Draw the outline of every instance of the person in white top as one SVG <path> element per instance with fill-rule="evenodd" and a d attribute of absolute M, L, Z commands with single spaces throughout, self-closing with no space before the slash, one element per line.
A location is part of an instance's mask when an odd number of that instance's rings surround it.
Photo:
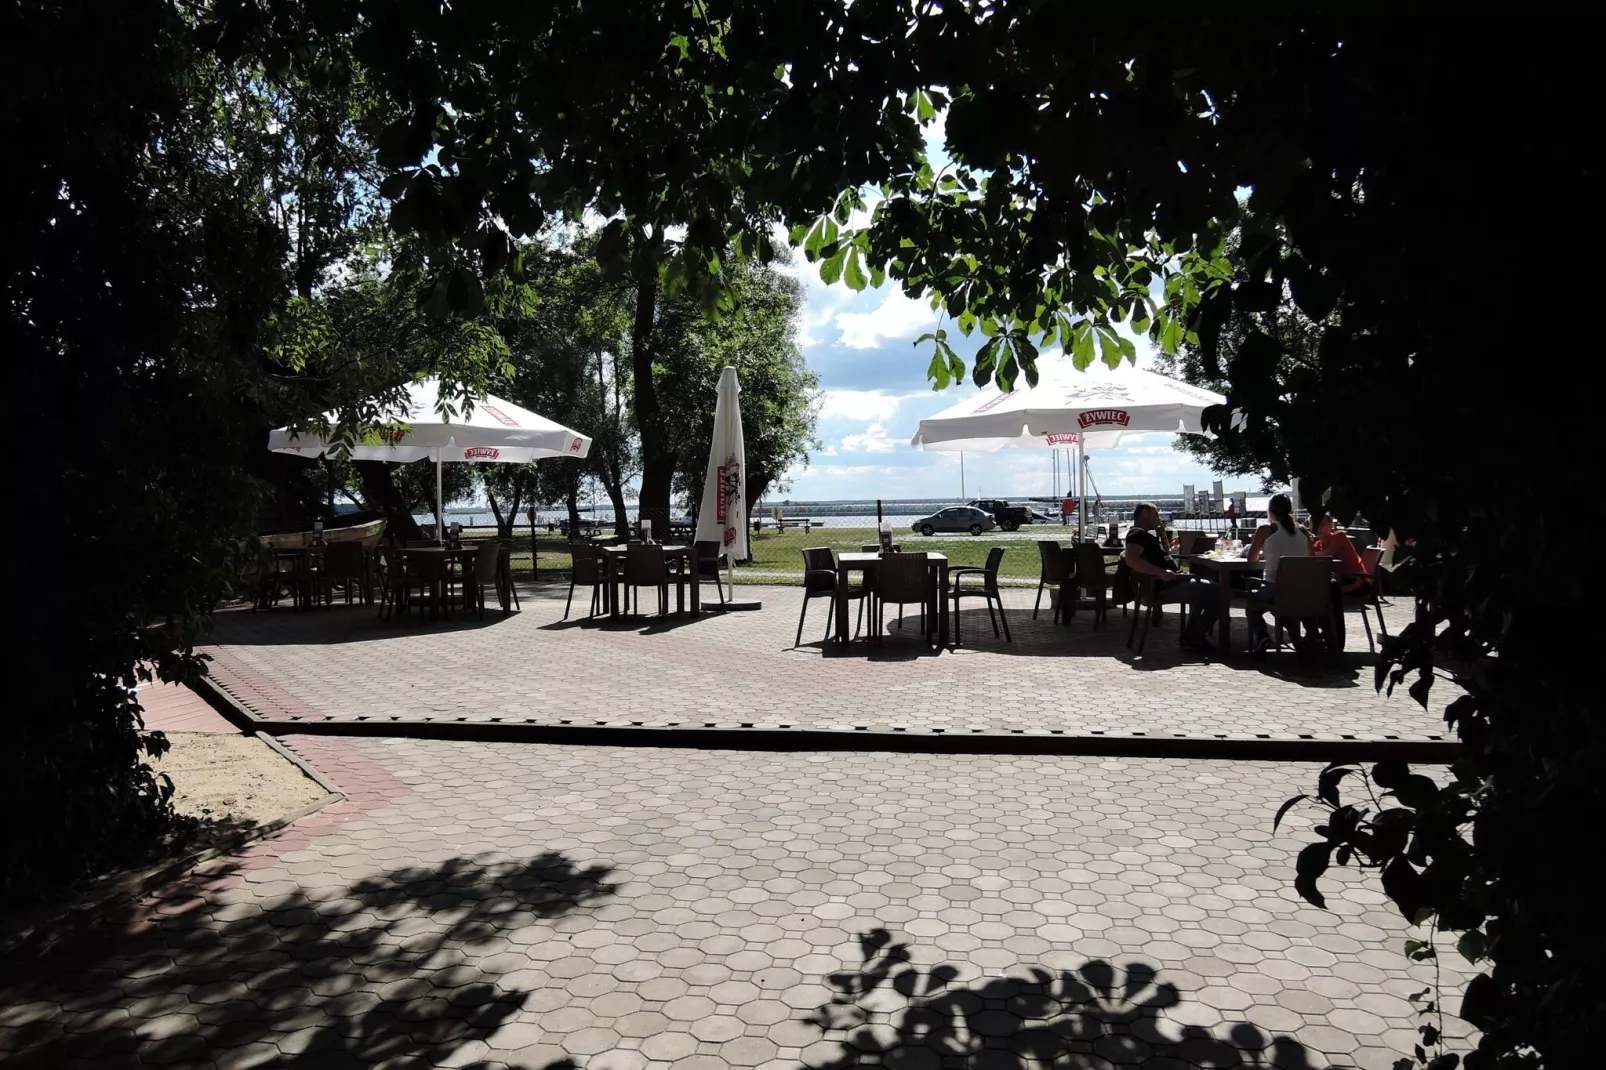
<path fill-rule="evenodd" d="M 1270 608 L 1279 562 L 1286 557 L 1311 557 L 1310 535 L 1292 521 L 1292 502 L 1286 494 L 1272 496 L 1268 504 L 1268 523 L 1258 529 L 1247 552 L 1247 561 L 1264 563 L 1264 581 L 1248 591 L 1249 603 L 1246 608 L 1251 655 L 1263 657 L 1270 644 L 1264 615 Z"/>

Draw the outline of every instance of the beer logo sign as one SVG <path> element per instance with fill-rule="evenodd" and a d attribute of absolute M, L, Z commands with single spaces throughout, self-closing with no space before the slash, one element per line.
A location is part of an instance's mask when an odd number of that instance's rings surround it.
<path fill-rule="evenodd" d="M 471 447 L 464 450 L 464 460 L 488 459 L 493 460 L 499 457 L 499 449 L 492 447 Z"/>
<path fill-rule="evenodd" d="M 1080 435 L 1077 433 L 1051 433 L 1046 436 L 1047 445 L 1051 446 L 1064 445 L 1074 445 L 1080 443 Z"/>
<path fill-rule="evenodd" d="M 1083 429 L 1097 425 L 1115 425 L 1123 427 L 1127 426 L 1129 422 L 1129 413 L 1123 409 L 1095 409 L 1083 411 L 1078 417 L 1078 423 Z"/>

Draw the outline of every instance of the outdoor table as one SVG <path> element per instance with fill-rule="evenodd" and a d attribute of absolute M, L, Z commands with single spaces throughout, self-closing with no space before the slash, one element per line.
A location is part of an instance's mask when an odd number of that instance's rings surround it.
<path fill-rule="evenodd" d="M 1232 557 L 1216 558 L 1206 555 L 1190 555 L 1181 555 L 1180 560 L 1189 563 L 1191 573 L 1216 582 L 1219 608 L 1218 617 L 1218 649 L 1223 659 L 1231 654 L 1230 635 L 1231 577 L 1236 574 L 1259 575 L 1265 570 L 1262 562 L 1251 563 L 1242 558 Z M 1345 643 L 1345 631 L 1341 589 L 1334 584 L 1335 612 L 1335 642 L 1339 652 L 1343 651 Z"/>
<path fill-rule="evenodd" d="M 277 600 L 277 587 L 281 579 L 292 579 L 300 594 L 300 609 L 309 610 L 312 606 L 312 593 L 307 583 L 310 573 L 310 567 L 314 560 L 323 556 L 328 546 L 310 544 L 301 546 L 271 547 L 273 570 L 269 585 L 264 586 L 261 597 L 260 607 L 265 608 Z"/>
<path fill-rule="evenodd" d="M 880 553 L 846 552 L 837 556 L 835 605 L 836 629 L 835 641 L 845 644 L 850 641 L 848 605 L 849 576 L 852 571 L 862 571 L 868 580 L 872 578 L 880 559 Z M 939 648 L 949 646 L 949 605 L 946 596 L 949 578 L 949 563 L 945 554 L 926 551 L 925 555 L 933 583 L 926 609 L 937 617 Z"/>
<path fill-rule="evenodd" d="M 663 545 L 666 564 L 679 561 L 681 568 L 676 586 L 676 616 L 685 613 L 687 600 L 686 589 L 689 582 L 689 595 L 690 611 L 693 616 L 700 615 L 700 579 L 695 547 L 690 545 Z M 629 544 L 602 547 L 601 560 L 605 571 L 603 589 L 609 617 L 619 619 L 622 600 L 623 570 Z"/>
<path fill-rule="evenodd" d="M 400 550 L 404 562 L 409 557 L 433 558 L 441 560 L 443 566 L 438 583 L 441 585 L 431 603 L 431 619 L 438 615 L 438 606 L 444 602 L 444 587 L 448 580 L 445 568 L 455 562 L 461 564 L 473 558 L 478 551 L 475 547 L 467 545 L 457 547 L 437 546 L 405 547 Z M 467 592 L 465 587 L 465 605 Z"/>

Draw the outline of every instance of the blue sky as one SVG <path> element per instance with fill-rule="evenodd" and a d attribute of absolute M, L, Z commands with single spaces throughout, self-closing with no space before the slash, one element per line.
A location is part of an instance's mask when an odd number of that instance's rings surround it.
<path fill-rule="evenodd" d="M 809 365 L 819 373 L 824 397 L 817 434 L 825 446 L 811 455 L 810 464 L 790 472 L 791 490 L 780 496 L 799 499 L 959 497 L 961 464 L 956 454 L 919 452 L 907 445 L 919 422 L 977 391 L 967 383 L 934 393 L 924 373 L 930 357 L 929 343 L 917 346 L 912 341 L 938 325 L 939 317 L 925 302 L 909 298 L 892 284 L 855 293 L 842 284 L 826 286 L 799 253 L 791 269 L 805 283 L 806 293 L 799 339 Z M 1171 434 L 1133 436 L 1120 448 L 1090 452 L 1090 469 L 1100 492 L 1107 495 L 1147 494 L 1177 496 L 1186 482 L 1208 487 L 1215 475 L 1187 455 L 1171 448 Z M 1008 450 L 990 454 L 966 453 L 964 489 L 968 496 L 1022 497 L 1052 493 L 1052 462 L 1049 453 Z M 980 334 L 955 348 L 968 358 L 980 344 Z M 1256 489 L 1252 480 L 1229 478 L 1226 489 Z M 1139 339 L 1140 366 L 1151 351 Z"/>

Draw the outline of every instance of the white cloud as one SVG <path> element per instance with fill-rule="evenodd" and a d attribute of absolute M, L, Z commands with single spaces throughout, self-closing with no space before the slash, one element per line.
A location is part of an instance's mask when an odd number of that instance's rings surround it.
<path fill-rule="evenodd" d="M 840 448 L 844 451 L 860 451 L 870 453 L 891 453 L 897 448 L 898 443 L 888 435 L 885 426 L 879 423 L 871 423 L 862 434 L 853 434 L 845 436 L 840 440 Z"/>
<path fill-rule="evenodd" d="M 910 393 L 893 393 L 879 389 L 839 389 L 822 391 L 821 419 L 839 418 L 860 422 L 888 422 L 897 414 L 903 401 L 912 398 L 926 396 L 930 392 Z"/>
<path fill-rule="evenodd" d="M 840 313 L 835 316 L 835 324 L 840 330 L 839 344 L 850 349 L 877 349 L 883 340 L 911 340 L 935 326 L 939 315 L 926 301 L 907 297 L 899 287 L 894 286 L 886 295 L 881 304 L 870 312 Z"/>

